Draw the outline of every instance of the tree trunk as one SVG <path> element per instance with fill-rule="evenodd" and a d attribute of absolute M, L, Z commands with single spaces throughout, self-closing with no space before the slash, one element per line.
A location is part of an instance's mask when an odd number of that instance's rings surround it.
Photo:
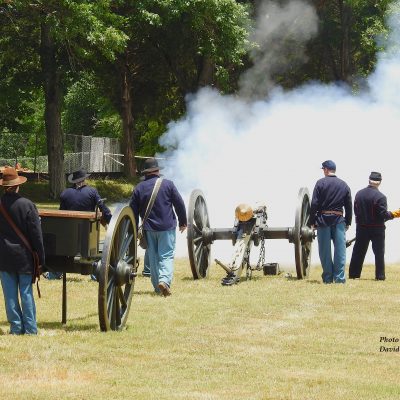
<path fill-rule="evenodd" d="M 348 82 L 349 78 L 351 74 L 350 67 L 350 36 L 351 14 L 351 7 L 346 4 L 344 0 L 340 0 L 339 5 L 341 24 L 341 38 L 340 61 L 340 75 L 341 80 Z"/>
<path fill-rule="evenodd" d="M 207 57 L 203 57 L 202 59 L 198 81 L 198 87 L 212 86 L 214 82 L 214 74 L 215 66 L 211 58 Z"/>
<path fill-rule="evenodd" d="M 124 175 L 127 177 L 132 177 L 136 176 L 135 146 L 134 143 L 134 127 L 132 109 L 131 86 L 128 67 L 125 62 L 121 62 L 119 66 L 120 82 L 120 116 L 121 114 L 123 132 L 122 145 L 124 157 Z"/>
<path fill-rule="evenodd" d="M 57 68 L 55 44 L 51 34 L 49 25 L 44 21 L 41 22 L 41 36 L 40 55 L 43 78 L 43 85 L 45 97 L 45 109 L 44 114 L 47 143 L 48 161 L 48 169 L 50 180 L 50 189 L 49 196 L 53 199 L 57 199 L 65 186 L 64 155 L 64 141 L 61 126 L 60 77 Z"/>

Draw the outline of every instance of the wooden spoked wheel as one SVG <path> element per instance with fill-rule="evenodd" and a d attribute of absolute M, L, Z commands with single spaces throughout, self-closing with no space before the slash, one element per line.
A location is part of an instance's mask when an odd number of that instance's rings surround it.
<path fill-rule="evenodd" d="M 203 233 L 204 229 L 206 231 L 210 229 L 210 225 L 206 201 L 201 190 L 196 189 L 191 193 L 188 210 L 188 228 L 187 233 L 188 251 L 191 268 L 194 280 L 208 277 L 211 255 L 211 243 L 207 243 L 204 238 Z"/>
<path fill-rule="evenodd" d="M 295 258 L 297 277 L 299 279 L 308 278 L 311 261 L 311 253 L 313 237 L 313 231 L 308 225 L 310 214 L 310 198 L 308 189 L 303 187 L 299 189 L 298 200 L 295 217 L 294 236 Z"/>
<path fill-rule="evenodd" d="M 131 207 L 126 205 L 122 205 L 115 211 L 108 227 L 103 247 L 101 262 L 98 275 L 99 285 L 98 306 L 100 327 L 102 331 L 117 330 L 121 330 L 126 323 L 130 309 L 133 293 L 137 252 L 137 236 L 135 219 Z"/>

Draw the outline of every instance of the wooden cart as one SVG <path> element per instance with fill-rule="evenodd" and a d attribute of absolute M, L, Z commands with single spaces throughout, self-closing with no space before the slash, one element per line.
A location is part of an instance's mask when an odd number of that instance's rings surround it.
<path fill-rule="evenodd" d="M 136 225 L 134 216 L 130 207 L 124 204 L 117 207 L 108 226 L 105 237 L 104 242 L 100 240 L 101 214 L 98 210 L 92 212 L 39 209 L 43 234 L 46 261 L 45 262 L 44 271 L 63 272 L 62 307 L 62 323 L 66 324 L 67 316 L 67 300 L 66 273 L 79 273 L 85 275 L 94 274 L 98 281 L 98 309 L 100 329 L 104 331 L 113 330 L 121 330 L 126 323 L 132 299 L 135 278 L 137 271 L 137 243 Z"/>

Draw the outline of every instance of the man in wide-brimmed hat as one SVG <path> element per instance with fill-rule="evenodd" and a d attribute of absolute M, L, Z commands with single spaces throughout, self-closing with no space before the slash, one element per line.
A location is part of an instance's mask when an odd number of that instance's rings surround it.
<path fill-rule="evenodd" d="M 160 178 L 160 168 L 155 158 L 150 158 L 145 161 L 143 170 L 144 180 L 137 185 L 132 194 L 130 205 L 132 207 L 136 222 L 138 224 L 139 216 L 143 220 L 145 213 L 157 181 L 160 186 L 153 205 L 147 219 L 143 225 L 144 231 L 148 246 L 146 250 L 150 266 L 151 281 L 156 292 L 160 293 L 164 296 L 168 296 L 172 293 L 170 289 L 173 276 L 173 265 L 176 237 L 177 215 L 179 223 L 179 229 L 182 233 L 186 228 L 187 224 L 186 209 L 182 198 L 174 184 L 171 180 Z"/>
<path fill-rule="evenodd" d="M 44 250 L 40 220 L 36 206 L 29 200 L 19 195 L 19 186 L 26 182 L 27 178 L 20 176 L 14 168 L 8 167 L 4 169 L 0 185 L 5 190 L 1 198 L 1 205 L 4 209 L 0 214 L 0 277 L 5 301 L 7 317 L 10 327 L 10 334 L 37 334 L 36 310 L 32 287 L 32 276 L 34 272 L 33 258 L 31 253 L 10 224 L 5 214 L 12 220 L 29 242 L 32 248 L 38 254 L 40 265 L 44 265 Z M 19 302 L 18 291 L 20 298 Z"/>
<path fill-rule="evenodd" d="M 95 211 L 97 204 L 101 211 L 104 222 L 108 224 L 112 216 L 111 212 L 101 199 L 101 198 L 97 190 L 86 183 L 86 179 L 90 176 L 84 169 L 80 169 L 68 175 L 68 181 L 73 184 L 73 187 L 67 189 L 62 192 L 60 198 L 60 210 L 90 211 Z"/>
<path fill-rule="evenodd" d="M 68 188 L 61 193 L 59 210 L 90 211 L 95 211 L 97 204 L 102 213 L 102 221 L 103 225 L 108 224 L 112 216 L 111 212 L 102 200 L 97 190 L 86 183 L 86 180 L 90 175 L 82 168 L 68 175 L 68 181 L 73 184 L 73 187 Z M 50 272 L 45 275 L 47 279 L 61 279 L 63 273 L 57 272 Z M 93 275 L 92 277 L 93 281 L 95 278 Z"/>
<path fill-rule="evenodd" d="M 349 270 L 349 278 L 353 279 L 360 278 L 364 259 L 371 240 L 372 247 L 375 257 L 375 280 L 385 280 L 385 263 L 384 259 L 385 247 L 385 221 L 400 217 L 400 210 L 390 211 L 387 210 L 387 198 L 379 189 L 382 180 L 382 176 L 380 172 L 372 171 L 369 176 L 369 183 L 367 187 L 357 192 L 354 203 L 354 209 L 356 220 L 356 239 L 352 254 Z"/>

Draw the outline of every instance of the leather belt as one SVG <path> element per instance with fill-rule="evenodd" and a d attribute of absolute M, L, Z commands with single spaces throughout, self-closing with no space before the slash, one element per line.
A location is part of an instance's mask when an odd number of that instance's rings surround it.
<path fill-rule="evenodd" d="M 339 216 L 343 216 L 343 212 L 342 211 L 330 210 L 324 210 L 320 212 L 322 213 L 321 214 L 335 215 Z"/>

